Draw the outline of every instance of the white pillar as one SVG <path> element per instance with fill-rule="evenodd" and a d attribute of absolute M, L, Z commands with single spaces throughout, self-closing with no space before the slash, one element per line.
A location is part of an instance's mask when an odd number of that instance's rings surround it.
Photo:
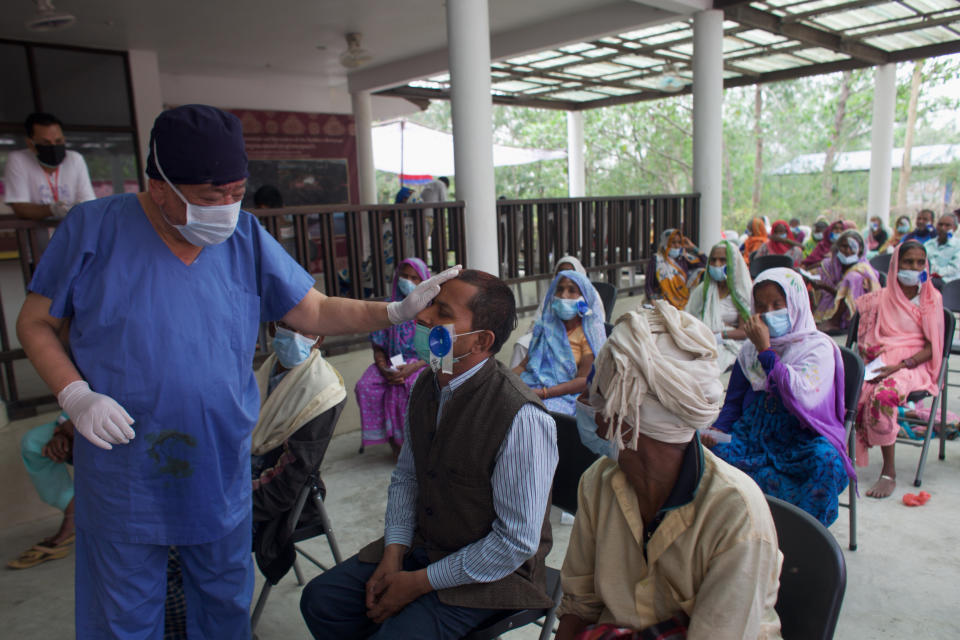
<path fill-rule="evenodd" d="M 465 224 L 468 267 L 499 275 L 497 226 L 493 156 L 489 13 L 487 0 L 446 0 L 447 22 L 456 185 L 456 197 L 466 203 Z"/>
<path fill-rule="evenodd" d="M 360 204 L 377 204 L 377 196 L 376 178 L 373 155 L 371 95 L 369 91 L 358 91 L 351 94 L 351 101 L 355 124 L 357 151 L 357 168 L 359 184 L 359 194 Z"/>
<path fill-rule="evenodd" d="M 882 220 L 888 220 L 890 211 L 892 172 L 891 152 L 893 147 L 893 137 L 896 90 L 896 64 L 886 64 L 875 68 L 875 85 L 872 120 L 871 145 L 871 162 L 869 174 L 869 183 L 867 217 L 878 216 Z"/>
<path fill-rule="evenodd" d="M 699 247 L 704 251 L 721 239 L 722 223 L 722 117 L 723 95 L 723 10 L 707 10 L 695 14 L 693 26 L 694 43 L 693 56 L 693 190 L 700 193 Z"/>
<path fill-rule="evenodd" d="M 139 142 L 139 150 L 141 166 L 145 172 L 148 152 L 150 134 L 154 121 L 163 109 L 163 102 L 159 74 L 158 58 L 156 51 L 148 50 L 129 50 L 128 55 L 135 115 Z"/>
<path fill-rule="evenodd" d="M 585 150 L 583 116 L 583 111 L 567 111 L 568 151 L 568 191 L 570 197 L 585 197 L 585 165 L 584 158 Z"/>

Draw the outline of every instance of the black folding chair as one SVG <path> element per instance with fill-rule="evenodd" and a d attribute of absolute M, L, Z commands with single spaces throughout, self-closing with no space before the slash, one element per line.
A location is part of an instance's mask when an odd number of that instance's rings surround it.
<path fill-rule="evenodd" d="M 845 440 L 847 444 L 848 454 L 852 460 L 855 456 L 855 434 L 854 425 L 857 407 L 863 384 L 865 366 L 859 355 L 851 349 L 844 347 L 840 347 L 844 370 L 844 390 L 845 412 L 844 418 Z M 856 480 L 851 480 L 848 486 L 848 503 L 839 505 L 849 508 L 849 549 L 854 552 L 857 548 L 857 491 Z"/>
<path fill-rule="evenodd" d="M 912 425 L 925 426 L 926 430 L 922 442 L 907 438 L 898 437 L 896 442 L 922 447 L 921 455 L 913 485 L 920 488 L 922 481 L 922 476 L 927 457 L 937 410 L 946 397 L 946 386 L 948 363 L 952 347 L 956 323 L 953 313 L 946 306 L 943 310 L 944 318 L 944 340 L 941 365 L 936 382 L 938 392 L 933 398 L 928 419 L 924 420 L 918 418 L 900 417 L 899 421 Z M 859 321 L 859 313 L 855 313 L 851 322 L 846 345 L 849 349 L 856 343 Z M 918 403 L 931 395 L 925 391 L 914 391 L 907 395 L 907 402 Z M 940 452 L 939 459 L 943 460 L 945 456 L 945 427 L 941 425 L 940 434 Z M 941 416 L 941 421 L 945 422 L 945 410 Z"/>
<path fill-rule="evenodd" d="M 287 517 L 281 537 L 295 544 L 322 535 L 326 536 L 335 564 L 342 562 L 342 558 L 321 494 L 319 480 L 319 473 L 316 472 L 310 476 L 298 495 L 297 501 Z M 251 633 L 256 628 L 270 593 L 275 583 L 265 580 L 251 616 Z M 318 513 L 318 518 L 306 524 L 299 524 L 300 519 L 308 500 L 314 500 Z M 295 551 L 322 570 L 328 569 L 320 561 L 295 545 Z M 297 559 L 294 559 L 293 567 L 299 586 L 303 586 L 305 581 Z"/>
<path fill-rule="evenodd" d="M 879 254 L 870 259 L 869 262 L 879 273 L 887 274 L 892 256 L 889 252 L 883 254 Z"/>
<path fill-rule="evenodd" d="M 843 554 L 836 540 L 822 524 L 800 508 L 772 496 L 766 496 L 777 532 L 778 544 L 783 556 L 780 584 L 776 609 L 780 619 L 782 636 L 786 640 L 831 640 L 836 627 L 846 586 L 846 569 Z"/>
<path fill-rule="evenodd" d="M 603 303 L 605 311 L 605 321 L 610 322 L 612 317 L 613 309 L 615 305 L 618 291 L 617 287 L 612 284 L 605 282 L 591 282 Z"/>
<path fill-rule="evenodd" d="M 605 322 L 604 324 L 605 328 L 606 336 L 609 337 L 614 329 L 615 325 L 609 322 Z"/>
<path fill-rule="evenodd" d="M 575 514 L 577 510 L 577 497 L 580 478 L 584 471 L 597 460 L 598 456 L 582 444 L 574 416 L 550 412 L 556 422 L 559 459 L 553 480 L 551 501 L 553 505 L 568 513 Z M 495 615 L 482 626 L 465 636 L 464 640 L 492 640 L 509 631 L 526 625 L 532 622 L 542 626 L 539 640 L 546 640 L 554 632 L 555 612 L 561 598 L 560 571 L 548 566 L 546 580 L 547 591 L 555 603 L 548 609 L 529 609 Z"/>
<path fill-rule="evenodd" d="M 762 272 L 769 269 L 778 267 L 793 268 L 793 259 L 786 255 L 765 255 L 752 258 L 750 261 L 749 270 L 751 278 L 754 279 Z"/>

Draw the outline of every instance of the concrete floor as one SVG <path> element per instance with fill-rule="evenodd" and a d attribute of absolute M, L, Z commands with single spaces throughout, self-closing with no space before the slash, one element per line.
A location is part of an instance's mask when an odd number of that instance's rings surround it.
<path fill-rule="evenodd" d="M 884 638 L 949 639 L 960 638 L 960 622 L 952 608 L 960 581 L 960 555 L 955 550 L 954 532 L 960 531 L 960 443 L 948 442 L 946 461 L 937 460 L 934 448 L 927 465 L 922 488 L 933 495 L 924 507 L 908 508 L 901 503 L 903 493 L 919 491 L 911 485 L 920 449 L 903 445 L 897 450 L 900 484 L 892 498 L 884 500 L 860 499 L 859 551 L 848 552 L 848 514 L 844 509 L 831 530 L 844 550 L 848 575 L 847 588 L 836 637 L 840 639 Z M 358 456 L 359 434 L 348 432 L 334 437 L 321 470 L 329 491 L 327 505 L 342 552 L 348 556 L 381 534 L 392 460 L 387 446 L 375 447 Z M 73 638 L 73 556 L 24 571 L 0 570 L 0 636 L 7 638 Z M 261 640 L 308 638 L 298 607 L 300 590 L 292 572 L 272 592 L 257 633 Z M 0 525 L 0 559 L 5 560 L 54 531 L 60 519 L 49 510 L 39 517 L 10 526 L 8 519 Z M 571 527 L 559 523 L 559 512 L 552 515 L 555 542 L 547 564 L 560 567 Z M 326 562 L 333 560 L 323 538 L 302 544 L 307 551 Z M 29 492 L 1 491 L 0 496 L 4 512 L 12 506 L 11 502 L 36 500 Z M 879 476 L 879 452 L 861 473 L 864 489 Z M 508 634 L 513 639 L 537 637 L 540 628 L 531 626 Z M 321 571 L 304 561 L 301 565 L 308 579 Z M 637 299 L 620 299 L 616 311 L 626 311 Z M 7 465 L 16 463 L 13 454 L 0 450 Z M 960 407 L 960 394 L 952 393 L 949 406 Z M 354 354 L 359 369 L 367 357 Z M 14 423 L 3 429 L 7 432 L 21 425 Z"/>

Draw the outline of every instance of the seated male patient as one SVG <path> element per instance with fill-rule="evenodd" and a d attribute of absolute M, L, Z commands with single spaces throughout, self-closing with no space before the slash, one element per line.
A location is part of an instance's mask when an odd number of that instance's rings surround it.
<path fill-rule="evenodd" d="M 598 459 L 579 479 L 578 508 L 561 573 L 563 599 L 557 612 L 560 622 L 556 640 L 590 640 L 597 638 L 752 640 L 780 638 L 776 609 L 781 560 L 774 523 L 763 494 L 751 479 L 701 446 L 697 433 L 711 424 L 719 412 L 722 395 L 714 336 L 705 324 L 659 299 L 650 310 L 641 308 L 622 316 L 595 360 L 595 373 L 588 393 L 599 435 L 612 442 L 611 456 Z"/>
<path fill-rule="evenodd" d="M 514 295 L 505 283 L 484 271 L 464 270 L 459 277 L 443 284 L 433 304 L 418 315 L 416 343 L 421 360 L 430 361 L 428 334 L 432 327 L 454 325 L 452 373 L 424 370 L 410 394 L 403 444 L 388 492 L 384 537 L 311 581 L 302 593 L 301 610 L 313 637 L 343 640 L 358 638 L 459 638 L 497 614 L 519 609 L 549 607 L 552 602 L 546 591 L 544 558 L 550 550 L 549 495 L 557 461 L 556 426 L 539 399 L 520 379 L 494 357 L 517 324 Z"/>

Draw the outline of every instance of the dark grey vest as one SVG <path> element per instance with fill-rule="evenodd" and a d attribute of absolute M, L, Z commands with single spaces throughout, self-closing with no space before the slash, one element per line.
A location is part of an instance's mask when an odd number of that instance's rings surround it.
<path fill-rule="evenodd" d="M 413 388 L 408 407 L 410 438 L 418 482 L 417 523 L 413 545 L 425 548 L 432 563 L 486 536 L 496 518 L 491 480 L 497 454 L 517 413 L 524 404 L 532 403 L 543 409 L 543 403 L 516 375 L 494 358 L 490 358 L 477 373 L 463 384 L 445 404 L 441 421 L 437 423 L 438 397 L 434 373 L 428 370 L 422 374 Z M 493 583 L 473 584 L 442 590 L 438 593 L 440 600 L 448 605 L 497 609 L 544 608 L 553 604 L 545 589 L 545 558 L 552 545 L 548 506 L 544 514 L 540 545 L 536 553 L 513 573 Z M 382 539 L 361 551 L 360 560 L 377 563 L 382 555 Z"/>

